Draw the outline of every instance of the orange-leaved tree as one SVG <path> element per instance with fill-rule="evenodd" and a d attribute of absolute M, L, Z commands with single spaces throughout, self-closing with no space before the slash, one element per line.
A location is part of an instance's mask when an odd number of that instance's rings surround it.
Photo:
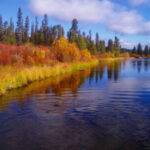
<path fill-rule="evenodd" d="M 73 43 L 69 43 L 67 39 L 63 37 L 64 38 L 59 39 L 61 40 L 56 41 L 53 43 L 51 48 L 53 53 L 54 53 L 57 60 L 61 62 L 71 62 L 78 61 L 80 58 L 80 54 L 79 50 L 75 44 Z"/>

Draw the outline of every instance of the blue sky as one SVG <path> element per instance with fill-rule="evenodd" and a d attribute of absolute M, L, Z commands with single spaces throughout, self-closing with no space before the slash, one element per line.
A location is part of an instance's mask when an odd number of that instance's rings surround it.
<path fill-rule="evenodd" d="M 77 18 L 80 22 L 79 26 L 81 30 L 87 32 L 91 29 L 94 37 L 96 32 L 99 32 L 101 39 L 107 40 L 110 38 L 114 38 L 114 36 L 118 36 L 121 42 L 124 47 L 132 47 L 139 42 L 143 44 L 150 44 L 150 4 L 149 0 L 90 0 L 1 0 L 0 7 L 0 13 L 4 20 L 9 20 L 12 16 L 15 23 L 17 19 L 17 11 L 20 6 L 23 12 L 23 17 L 30 16 L 30 22 L 34 21 L 34 16 L 39 16 L 39 20 L 41 20 L 43 15 L 47 13 L 49 17 L 49 25 L 59 24 L 61 23 L 64 27 L 66 32 L 70 28 L 72 19 Z"/>

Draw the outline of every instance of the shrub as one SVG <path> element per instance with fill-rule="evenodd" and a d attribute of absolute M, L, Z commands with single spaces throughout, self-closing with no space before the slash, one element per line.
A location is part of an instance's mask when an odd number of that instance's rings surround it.
<path fill-rule="evenodd" d="M 81 53 L 81 61 L 87 61 L 91 60 L 92 57 L 90 52 L 86 49 L 84 50 L 82 50 Z"/>
<path fill-rule="evenodd" d="M 75 44 L 73 43 L 69 43 L 67 39 L 63 38 L 59 39 L 61 40 L 56 41 L 53 43 L 51 48 L 53 53 L 54 53 L 57 60 L 61 62 L 69 62 L 76 61 L 80 59 L 80 54 L 79 50 Z"/>

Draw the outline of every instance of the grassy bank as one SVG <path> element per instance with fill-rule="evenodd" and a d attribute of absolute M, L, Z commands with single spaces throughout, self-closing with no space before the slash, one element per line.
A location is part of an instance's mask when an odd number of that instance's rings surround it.
<path fill-rule="evenodd" d="M 68 63 L 60 63 L 53 66 L 41 66 L 25 67 L 18 68 L 10 66 L 5 66 L 0 67 L 0 95 L 2 95 L 6 93 L 8 91 L 12 89 L 21 87 L 26 85 L 34 81 L 36 81 L 44 79 L 51 77 L 59 76 L 60 75 L 65 74 L 79 70 L 85 69 L 88 67 L 98 64 L 99 61 L 97 60 L 91 60 L 93 61 L 86 62 Z"/>

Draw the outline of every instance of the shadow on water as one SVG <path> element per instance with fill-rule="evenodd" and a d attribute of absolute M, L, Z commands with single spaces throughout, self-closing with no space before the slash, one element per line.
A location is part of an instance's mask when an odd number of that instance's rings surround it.
<path fill-rule="evenodd" d="M 48 150 L 102 150 L 133 150 L 150 149 L 150 103 L 149 99 L 150 95 L 150 59 L 142 59 L 140 60 L 128 60 L 116 61 L 102 62 L 96 67 L 63 76 L 35 82 L 25 87 L 11 91 L 7 95 L 0 97 L 0 149 L 5 150 L 15 149 L 16 150 L 37 149 Z"/>

